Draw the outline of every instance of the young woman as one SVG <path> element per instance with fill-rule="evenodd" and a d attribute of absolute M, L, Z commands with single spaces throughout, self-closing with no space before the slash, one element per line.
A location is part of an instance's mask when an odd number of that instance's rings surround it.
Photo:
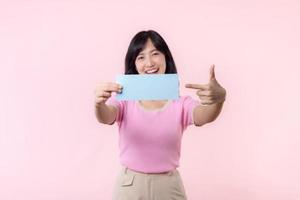
<path fill-rule="evenodd" d="M 187 88 L 195 89 L 198 96 L 201 102 L 195 100 L 188 96 L 180 96 L 179 100 L 118 101 L 112 93 L 118 93 L 122 91 L 122 86 L 116 83 L 102 83 L 96 86 L 95 96 L 96 117 L 100 123 L 108 124 L 112 124 L 116 121 L 119 127 L 119 137 L 120 161 L 122 165 L 122 169 L 117 178 L 113 195 L 113 200 L 182 200 L 187 199 L 182 181 L 178 170 L 180 155 L 182 134 L 188 125 L 194 124 L 198 127 L 215 120 L 221 111 L 224 100 L 225 102 L 226 90 L 216 81 L 214 70 L 214 66 L 211 66 L 210 73 L 210 80 L 208 84 L 186 84 Z M 129 45 L 125 60 L 125 74 L 154 74 L 177 73 L 176 67 L 170 51 L 165 41 L 157 32 L 151 30 L 149 31 L 142 31 L 136 34 Z"/>

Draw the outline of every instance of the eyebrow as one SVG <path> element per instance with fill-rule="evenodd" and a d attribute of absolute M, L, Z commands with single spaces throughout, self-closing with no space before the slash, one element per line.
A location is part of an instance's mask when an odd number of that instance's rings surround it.
<path fill-rule="evenodd" d="M 149 52 L 152 53 L 154 51 L 159 51 L 156 49 L 157 48 L 153 49 Z M 140 55 L 144 55 L 144 53 L 139 53 L 138 56 Z"/>

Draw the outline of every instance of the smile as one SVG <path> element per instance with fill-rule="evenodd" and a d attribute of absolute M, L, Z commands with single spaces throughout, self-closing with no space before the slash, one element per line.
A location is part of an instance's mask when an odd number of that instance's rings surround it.
<path fill-rule="evenodd" d="M 155 69 L 153 69 L 145 71 L 146 74 L 151 74 L 155 73 L 159 71 L 159 68 Z"/>

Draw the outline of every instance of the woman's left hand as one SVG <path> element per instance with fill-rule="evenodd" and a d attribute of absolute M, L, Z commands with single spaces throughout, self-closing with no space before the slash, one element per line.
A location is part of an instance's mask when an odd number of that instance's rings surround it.
<path fill-rule="evenodd" d="M 218 83 L 215 77 L 214 67 L 216 66 L 212 65 L 210 69 L 210 76 L 209 83 L 207 84 L 186 84 L 185 87 L 188 88 L 197 89 L 197 94 L 199 97 L 201 101 L 201 104 L 206 105 L 211 105 L 217 103 L 221 103 L 225 101 L 226 94 L 226 90 Z"/>

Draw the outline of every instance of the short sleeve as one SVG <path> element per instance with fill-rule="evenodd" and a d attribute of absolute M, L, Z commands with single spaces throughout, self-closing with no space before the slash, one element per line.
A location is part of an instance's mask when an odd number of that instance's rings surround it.
<path fill-rule="evenodd" d="M 106 104 L 108 105 L 115 106 L 118 110 L 116 120 L 118 124 L 120 124 L 123 118 L 124 112 L 124 107 L 125 107 L 124 103 L 125 105 L 124 101 L 121 101 L 117 100 L 115 95 L 113 95 L 107 100 Z"/>
<path fill-rule="evenodd" d="M 193 99 L 193 98 L 189 96 L 186 96 L 182 97 L 182 120 L 183 130 L 185 130 L 189 125 L 194 124 L 193 113 L 194 108 L 200 104 L 200 102 Z"/>

